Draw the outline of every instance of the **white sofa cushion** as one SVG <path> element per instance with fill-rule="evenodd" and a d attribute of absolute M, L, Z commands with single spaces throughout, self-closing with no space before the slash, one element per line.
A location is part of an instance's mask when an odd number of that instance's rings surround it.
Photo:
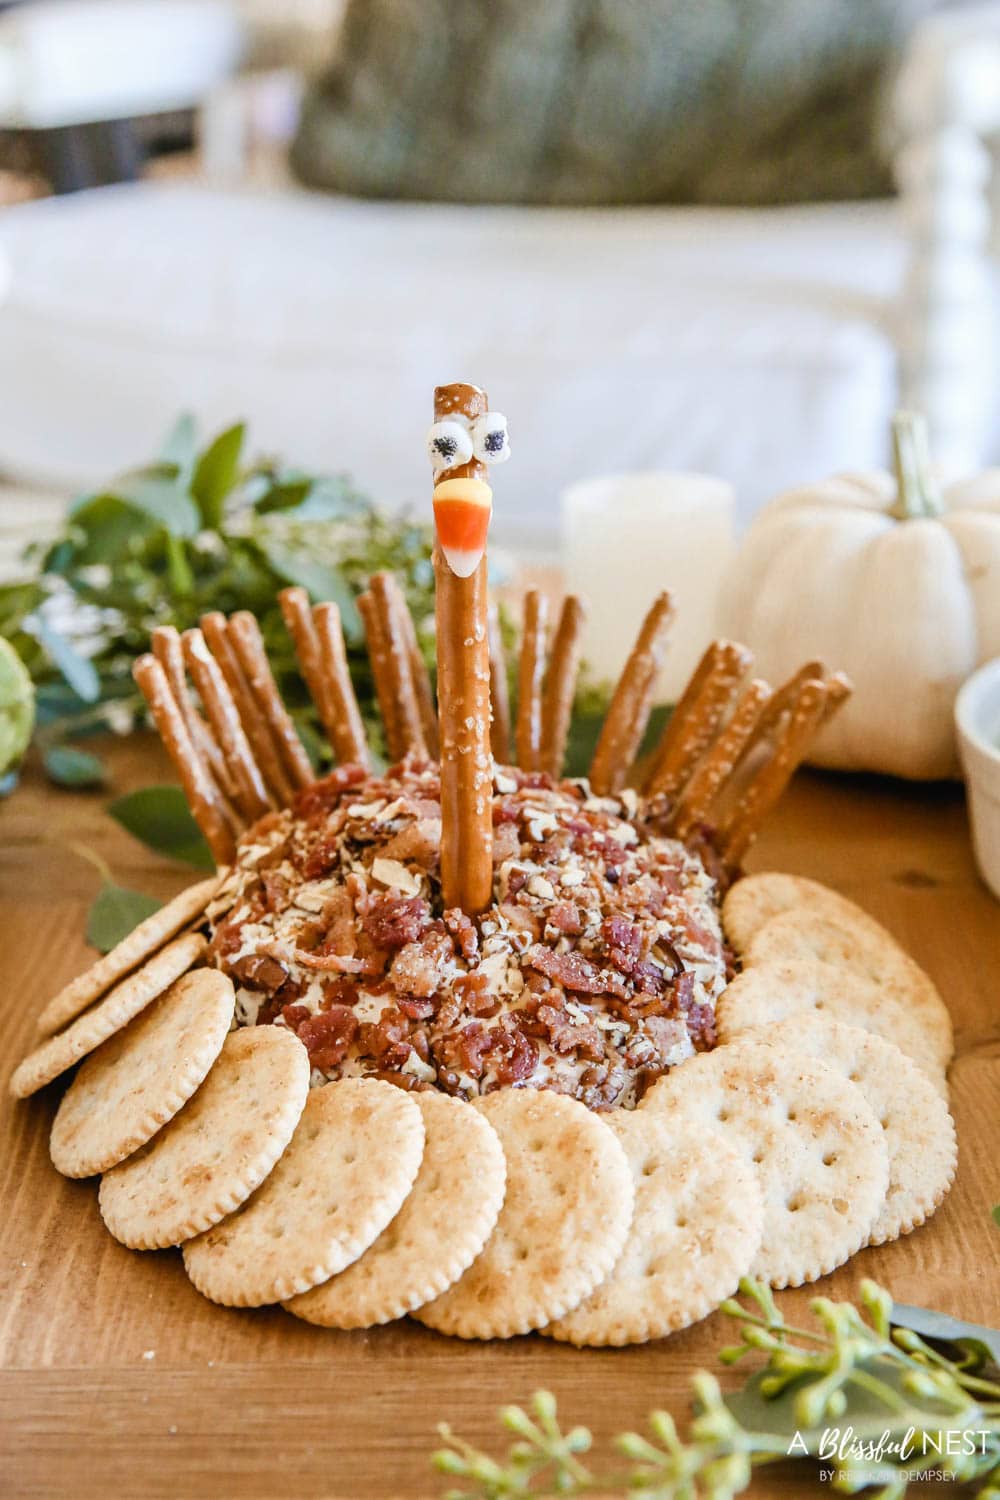
<path fill-rule="evenodd" d="M 0 217 L 0 241 L 10 260 L 10 289 L 0 312 L 0 469 L 48 482 L 88 483 L 147 455 L 179 409 L 193 409 L 209 427 L 246 416 L 257 444 L 306 464 L 349 471 L 371 494 L 392 505 L 427 501 L 423 441 L 433 383 L 462 377 L 481 382 L 511 422 L 516 457 L 498 485 L 497 522 L 501 534 L 552 540 L 561 485 L 599 471 L 669 467 L 716 472 L 736 482 L 745 514 L 780 487 L 837 469 L 881 461 L 895 390 L 895 360 L 888 322 L 902 274 L 903 241 L 890 206 L 754 210 L 656 209 L 597 211 L 463 208 L 372 203 L 303 194 L 247 195 L 173 186 L 111 188 L 22 206 Z"/>

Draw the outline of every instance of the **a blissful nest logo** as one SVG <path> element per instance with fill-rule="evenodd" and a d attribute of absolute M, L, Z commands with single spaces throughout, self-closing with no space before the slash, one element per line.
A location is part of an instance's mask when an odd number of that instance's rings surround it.
<path fill-rule="evenodd" d="M 942 1459 L 985 1456 L 990 1435 L 986 1430 L 974 1429 L 928 1431 L 911 1427 L 902 1436 L 888 1428 L 879 1434 L 859 1433 L 852 1426 L 824 1428 L 816 1448 L 811 1448 L 800 1431 L 794 1434 L 787 1449 L 788 1457 L 805 1456 L 812 1452 L 821 1464 L 831 1464 L 830 1468 L 821 1471 L 821 1479 L 833 1479 L 838 1472 L 848 1471 L 856 1478 L 863 1478 L 868 1482 L 885 1482 L 898 1476 L 899 1467 L 907 1466 L 911 1478 L 950 1480 L 953 1475 L 936 1467 Z M 914 1472 L 912 1466 L 922 1461 L 926 1463 L 926 1471 Z"/>

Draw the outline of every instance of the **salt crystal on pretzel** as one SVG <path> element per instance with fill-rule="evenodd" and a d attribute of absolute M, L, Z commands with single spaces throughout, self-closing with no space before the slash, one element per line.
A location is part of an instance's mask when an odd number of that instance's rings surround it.
<path fill-rule="evenodd" d="M 590 782 L 595 793 L 601 796 L 616 792 L 622 787 L 642 740 L 650 715 L 656 684 L 664 658 L 668 630 L 673 614 L 672 598 L 665 590 L 657 598 L 645 617 L 635 644 L 615 690 L 590 768 Z"/>
<path fill-rule="evenodd" d="M 771 689 L 765 681 L 757 679 L 750 682 L 740 696 L 727 723 L 691 775 L 670 813 L 669 828 L 676 837 L 684 839 L 700 824 L 711 823 L 716 799 L 737 765 L 752 737 L 761 712 L 771 697 Z"/>
<path fill-rule="evenodd" d="M 272 672 L 257 619 L 249 610 L 233 613 L 228 622 L 228 637 L 250 689 L 264 718 L 289 778 L 297 788 L 312 783 L 314 776 L 310 760 L 282 698 Z"/>
<path fill-rule="evenodd" d="M 447 471 L 434 487 L 434 511 L 437 541 L 434 552 L 437 634 L 441 801 L 441 873 L 444 907 L 459 907 L 469 915 L 485 909 L 492 897 L 492 760 L 490 734 L 490 676 L 487 575 L 485 548 L 491 502 L 479 493 L 490 491 L 482 478 L 486 466 L 476 458 Z M 433 407 L 435 423 L 458 415 L 469 424 L 488 410 L 485 392 L 462 382 L 436 388 Z"/>
<path fill-rule="evenodd" d="M 804 757 L 822 721 L 827 699 L 827 687 L 822 679 L 807 679 L 802 683 L 775 732 L 773 751 L 767 762 L 756 771 L 740 796 L 719 833 L 718 846 L 723 859 L 732 870 L 737 868 L 768 814 L 776 803 Z M 773 704 L 773 699 L 760 718 L 766 717 Z"/>
<path fill-rule="evenodd" d="M 716 640 L 709 645 L 668 722 L 655 753 L 645 789 L 648 795 L 677 796 L 715 735 L 738 691 L 740 683 L 752 660 L 752 654 L 744 645 L 724 640 Z"/>
<path fill-rule="evenodd" d="M 201 632 L 235 707 L 243 733 L 263 779 L 265 790 L 278 806 L 288 805 L 294 795 L 295 785 L 286 772 L 282 757 L 272 737 L 267 718 L 250 685 L 231 639 L 228 620 L 222 612 L 212 611 L 200 617 Z M 249 791 L 245 776 L 240 783 L 244 796 Z M 233 770 L 239 780 L 240 774 L 234 765 Z"/>
<path fill-rule="evenodd" d="M 413 673 L 409 642 L 403 616 L 408 610 L 398 585 L 392 575 L 384 571 L 371 575 L 370 586 L 374 608 L 379 618 L 379 628 L 389 689 L 394 702 L 396 731 L 400 747 L 397 758 L 411 753 L 424 758 L 427 752 L 422 720 Z"/>
<path fill-rule="evenodd" d="M 506 657 L 503 642 L 499 611 L 495 602 L 491 600 L 488 607 L 488 639 L 490 666 L 491 730 L 491 746 L 495 761 L 500 764 L 509 764 L 511 756 L 511 727 Z"/>
<path fill-rule="evenodd" d="M 518 704 L 516 726 L 516 745 L 517 763 L 523 771 L 539 770 L 542 735 L 542 692 L 545 670 L 548 601 L 536 588 L 527 592 L 524 599 L 522 631 L 518 678 Z"/>
<path fill-rule="evenodd" d="M 156 728 L 179 777 L 191 812 L 206 839 L 217 865 L 228 865 L 234 857 L 236 842 L 225 816 L 219 791 L 196 752 L 180 709 L 173 695 L 164 669 L 152 654 L 143 654 L 133 663 L 132 675 L 148 706 Z"/>
<path fill-rule="evenodd" d="M 582 654 L 582 634 L 586 613 L 584 603 L 577 595 L 567 595 L 564 600 L 553 642 L 543 693 L 540 769 L 557 778 L 561 773 L 567 743 L 577 678 Z"/>
<path fill-rule="evenodd" d="M 272 804 L 259 767 L 253 755 L 234 700 L 218 663 L 208 647 L 202 631 L 196 628 L 184 632 L 182 639 L 185 660 L 222 752 L 232 772 L 236 787 L 234 798 L 239 812 L 251 822 L 271 808 Z"/>
<path fill-rule="evenodd" d="M 324 708 L 321 714 L 340 764 L 358 764 L 369 769 L 371 759 L 364 726 L 350 674 L 339 608 L 334 602 L 324 602 L 313 606 L 310 624 L 317 646 Z"/>

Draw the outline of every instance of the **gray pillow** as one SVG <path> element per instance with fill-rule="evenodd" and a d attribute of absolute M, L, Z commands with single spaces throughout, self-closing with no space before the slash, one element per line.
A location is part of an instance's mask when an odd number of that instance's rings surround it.
<path fill-rule="evenodd" d="M 883 96 L 905 34 L 930 0 L 350 0 L 335 66 L 308 92 L 291 161 L 308 185 L 358 195 L 443 201 L 593 205 L 667 202 L 770 203 L 876 195 L 891 187 L 877 127 Z"/>

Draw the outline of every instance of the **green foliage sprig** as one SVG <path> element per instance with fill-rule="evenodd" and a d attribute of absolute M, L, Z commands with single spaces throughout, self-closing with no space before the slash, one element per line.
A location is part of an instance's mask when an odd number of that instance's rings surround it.
<path fill-rule="evenodd" d="M 133 659 L 148 647 L 151 629 L 166 623 L 186 630 L 207 610 L 251 610 L 258 616 L 275 672 L 310 751 L 321 760 L 325 752 L 315 713 L 301 682 L 275 597 L 289 583 L 304 585 L 314 599 L 333 599 L 341 608 L 351 668 L 363 710 L 377 739 L 373 686 L 355 601 L 372 571 L 393 569 L 407 593 L 424 649 L 430 652 L 434 619 L 430 527 L 382 513 L 344 478 L 312 475 L 269 459 L 247 460 L 244 424 L 233 425 L 201 449 L 193 419 L 182 417 L 153 462 L 72 503 L 56 540 L 28 550 L 26 578 L 0 588 L 0 634 L 9 640 L 35 683 L 37 735 L 51 779 L 75 787 L 102 784 L 103 768 L 94 755 L 60 753 L 67 740 L 108 728 L 126 732 L 142 708 L 130 676 Z"/>
<path fill-rule="evenodd" d="M 702 1371 L 692 1379 L 696 1410 L 683 1439 L 669 1413 L 655 1410 L 648 1419 L 649 1437 L 631 1431 L 616 1438 L 613 1446 L 629 1467 L 600 1473 L 583 1463 L 593 1441 L 585 1426 L 562 1432 L 552 1394 L 536 1392 L 529 1412 L 513 1405 L 500 1410 L 500 1424 L 515 1439 L 499 1462 L 440 1426 L 444 1446 L 432 1456 L 436 1469 L 464 1483 L 446 1492 L 446 1500 L 506 1500 L 510 1497 L 629 1493 L 655 1500 L 731 1500 L 748 1489 L 755 1466 L 804 1455 L 824 1462 L 836 1493 L 874 1492 L 874 1500 L 901 1500 L 915 1476 L 934 1470 L 973 1487 L 982 1500 L 1000 1500 L 1000 1380 L 985 1346 L 969 1341 L 950 1346 L 893 1323 L 891 1295 L 871 1281 L 861 1283 L 862 1309 L 820 1297 L 809 1304 L 818 1326 L 805 1330 L 786 1324 L 768 1287 L 746 1278 L 739 1287 L 751 1306 L 729 1299 L 721 1310 L 740 1324 L 740 1341 L 719 1352 L 724 1365 L 762 1354 L 767 1356 L 741 1389 L 725 1396 L 714 1376 Z"/>

